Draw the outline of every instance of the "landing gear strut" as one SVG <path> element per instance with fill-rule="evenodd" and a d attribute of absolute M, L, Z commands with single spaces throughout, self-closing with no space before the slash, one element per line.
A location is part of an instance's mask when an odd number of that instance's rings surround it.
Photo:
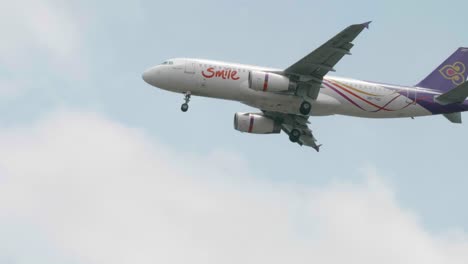
<path fill-rule="evenodd" d="M 309 102 L 305 101 L 301 103 L 301 105 L 299 110 L 302 115 L 309 115 L 309 114 L 311 110 L 311 104 Z"/>
<path fill-rule="evenodd" d="M 298 142 L 301 135 L 301 134 L 300 130 L 296 129 L 292 129 L 289 136 L 290 141 L 294 143 Z"/>
<path fill-rule="evenodd" d="M 185 99 L 185 101 L 186 102 L 181 105 L 181 110 L 182 112 L 186 112 L 189 108 L 189 105 L 188 104 L 190 100 L 191 96 L 191 95 L 190 91 L 188 91 L 184 93 L 185 95 L 184 101 Z"/>

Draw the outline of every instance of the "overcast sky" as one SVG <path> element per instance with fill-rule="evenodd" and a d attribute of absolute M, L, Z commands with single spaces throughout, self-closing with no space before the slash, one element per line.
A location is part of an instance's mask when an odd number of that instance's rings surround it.
<path fill-rule="evenodd" d="M 217 263 L 468 263 L 468 174 L 466 170 L 468 125 L 453 125 L 440 116 L 411 119 L 377 120 L 336 116 L 311 118 L 311 127 L 322 146 L 320 153 L 290 143 L 286 135 L 257 135 L 241 134 L 233 129 L 234 112 L 256 110 L 239 103 L 194 97 L 188 113 L 179 112 L 184 96 L 156 89 L 143 82 L 140 75 L 145 69 L 172 57 L 196 57 L 282 68 L 286 68 L 350 24 L 373 20 L 371 26 L 356 39 L 353 51 L 336 66 L 336 75 L 406 85 L 416 84 L 459 47 L 468 45 L 466 29 L 467 1 L 340 1 L 294 1 L 273 3 L 269 1 L 78 1 L 28 0 L 0 1 L 0 207 L 0 263 L 73 263 L 80 264 L 115 263 Z"/>

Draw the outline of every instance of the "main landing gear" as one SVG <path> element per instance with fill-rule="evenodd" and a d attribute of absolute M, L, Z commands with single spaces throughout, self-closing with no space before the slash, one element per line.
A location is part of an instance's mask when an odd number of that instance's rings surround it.
<path fill-rule="evenodd" d="M 289 136 L 290 141 L 294 143 L 298 142 L 301 135 L 301 131 L 297 129 L 292 129 Z"/>
<path fill-rule="evenodd" d="M 181 111 L 183 112 L 187 112 L 188 108 L 189 110 L 189 106 L 188 104 L 190 100 L 191 96 L 191 95 L 190 91 L 188 91 L 184 93 L 185 95 L 184 101 L 185 99 L 185 101 L 186 102 L 181 105 Z"/>
<path fill-rule="evenodd" d="M 311 104 L 309 102 L 305 101 L 304 100 L 300 106 L 299 112 L 303 115 L 309 115 L 309 114 L 311 110 Z"/>

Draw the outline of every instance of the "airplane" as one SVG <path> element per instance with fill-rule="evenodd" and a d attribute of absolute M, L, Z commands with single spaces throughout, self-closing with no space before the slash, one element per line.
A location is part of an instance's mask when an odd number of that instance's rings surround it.
<path fill-rule="evenodd" d="M 458 49 L 437 68 L 424 79 L 415 86 L 402 86 L 331 76 L 327 73 L 335 72 L 334 67 L 345 55 L 349 55 L 355 39 L 365 28 L 369 28 L 369 22 L 349 26 L 309 54 L 285 69 L 278 69 L 240 64 L 200 59 L 177 58 L 168 60 L 159 65 L 147 69 L 142 76 L 143 80 L 150 85 L 166 90 L 183 94 L 185 102 L 181 106 L 181 110 L 186 113 L 192 95 L 237 101 L 262 110 L 257 113 L 249 113 L 239 112 L 234 114 L 234 128 L 241 132 L 260 134 L 277 134 L 283 131 L 288 135 L 291 142 L 311 147 L 318 152 L 320 147 L 310 128 L 309 116 L 343 115 L 370 118 L 410 118 L 441 114 L 453 123 L 462 123 L 461 112 L 468 110 L 468 88 L 466 63 L 468 62 L 468 48 L 462 47 Z"/>

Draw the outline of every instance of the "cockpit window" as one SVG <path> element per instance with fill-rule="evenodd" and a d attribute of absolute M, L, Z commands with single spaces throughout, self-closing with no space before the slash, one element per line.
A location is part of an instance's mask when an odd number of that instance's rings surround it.
<path fill-rule="evenodd" d="M 173 61 L 166 61 L 161 64 L 163 65 L 173 65 Z"/>

